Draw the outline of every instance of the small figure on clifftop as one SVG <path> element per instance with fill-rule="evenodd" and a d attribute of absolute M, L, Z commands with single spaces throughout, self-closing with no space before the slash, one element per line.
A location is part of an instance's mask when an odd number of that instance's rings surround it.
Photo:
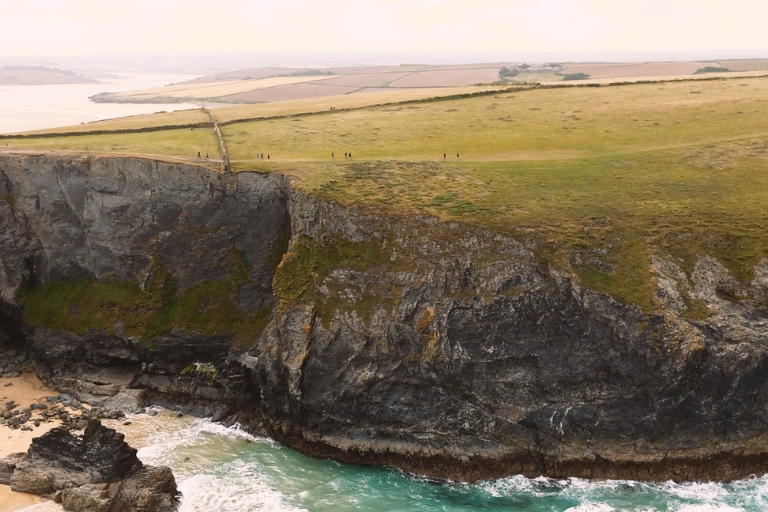
<path fill-rule="evenodd" d="M 334 156 L 334 153 L 333 152 L 331 154 L 333 160 Z"/>
<path fill-rule="evenodd" d="M 446 154 L 445 152 L 443 156 L 444 160 L 446 159 Z"/>
<path fill-rule="evenodd" d="M 460 157 L 458 152 L 456 156 L 458 160 Z"/>
<path fill-rule="evenodd" d="M 267 160 L 271 159 L 270 158 L 270 156 L 268 153 L 267 155 Z"/>
<path fill-rule="evenodd" d="M 201 153 L 202 152 L 198 151 L 197 156 L 198 159 L 202 158 L 201 157 Z"/>

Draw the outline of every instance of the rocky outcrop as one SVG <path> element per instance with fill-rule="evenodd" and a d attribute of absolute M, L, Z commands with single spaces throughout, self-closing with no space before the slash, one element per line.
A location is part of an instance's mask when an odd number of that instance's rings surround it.
<path fill-rule="evenodd" d="M 81 438 L 74 436 L 64 428 L 55 429 L 34 440 L 27 454 L 11 456 L 4 464 L 12 468 L 10 483 L 13 490 L 47 496 L 62 504 L 66 510 L 76 511 L 117 512 L 169 512 L 177 509 L 178 493 L 173 475 L 169 468 L 144 466 L 136 456 L 136 450 L 125 444 L 123 435 L 102 425 L 95 419 L 88 424 Z"/>
<path fill-rule="evenodd" d="M 513 474 L 651 479 L 730 479 L 768 471 L 768 260 L 757 265 L 752 283 L 739 282 L 715 259 L 702 254 L 693 269 L 684 269 L 663 254 L 652 255 L 652 278 L 657 288 L 653 313 L 585 287 L 572 272 L 548 266 L 532 243 L 460 223 L 444 223 L 426 216 L 400 216 L 318 200 L 291 188 L 282 176 L 248 173 L 226 175 L 202 168 L 133 159 L 81 159 L 27 155 L 0 160 L 0 216 L 0 296 L 12 321 L 3 322 L 5 339 L 21 337 L 36 359 L 39 373 L 58 388 L 105 407 L 136 408 L 151 402 L 241 423 L 311 455 L 361 463 L 385 463 L 437 477 L 468 480 Z M 101 284 L 132 283 L 138 288 L 110 289 L 89 324 L 81 317 L 88 300 L 63 300 L 68 316 L 40 315 L 46 304 L 38 295 L 38 310 L 29 310 L 29 296 L 56 281 L 75 283 L 82 277 Z M 122 293 L 135 295 L 136 311 L 118 304 Z"/>

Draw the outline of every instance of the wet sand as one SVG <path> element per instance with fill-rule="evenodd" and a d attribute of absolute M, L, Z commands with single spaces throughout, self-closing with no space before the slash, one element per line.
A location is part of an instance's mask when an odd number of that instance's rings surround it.
<path fill-rule="evenodd" d="M 32 494 L 11 491 L 13 490 L 8 486 L 0 485 L 0 511 L 5 512 L 10 512 L 22 510 L 28 507 L 44 503 L 49 501 Z"/>

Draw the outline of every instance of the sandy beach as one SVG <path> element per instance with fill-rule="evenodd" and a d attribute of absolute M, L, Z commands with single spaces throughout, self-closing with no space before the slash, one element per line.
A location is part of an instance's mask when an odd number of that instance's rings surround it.
<path fill-rule="evenodd" d="M 23 409 L 33 404 L 38 404 L 46 402 L 45 396 L 56 396 L 57 393 L 47 388 L 28 368 L 20 377 L 14 378 L 0 377 L 0 409 L 6 411 L 6 404 L 12 400 L 20 405 L 14 409 Z M 62 424 L 59 420 L 50 420 L 35 427 L 33 422 L 28 422 L 31 430 L 14 429 L 5 424 L 0 425 L 0 459 L 13 453 L 26 451 L 33 439 Z M 22 510 L 28 507 L 48 502 L 38 496 L 25 493 L 15 492 L 8 486 L 0 485 L 0 512 L 8 512 Z M 52 510 L 62 510 L 57 504 Z M 43 510 L 36 506 L 33 510 Z"/>
<path fill-rule="evenodd" d="M 6 403 L 13 401 L 18 405 L 17 409 L 24 409 L 33 404 L 46 403 L 45 396 L 57 396 L 59 394 L 47 388 L 32 371 L 27 371 L 17 378 L 0 378 L 0 407 L 3 411 L 7 409 Z M 26 423 L 32 430 L 13 429 L 7 425 L 0 425 L 2 433 L 0 437 L 0 458 L 4 458 L 12 453 L 25 452 L 28 448 L 33 438 L 38 437 L 51 429 L 61 425 L 61 421 L 52 419 L 41 423 L 37 427 L 31 422 Z"/>

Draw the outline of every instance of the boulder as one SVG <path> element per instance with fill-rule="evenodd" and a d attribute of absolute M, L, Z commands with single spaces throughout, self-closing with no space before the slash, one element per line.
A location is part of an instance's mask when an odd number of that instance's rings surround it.
<path fill-rule="evenodd" d="M 60 500 L 66 510 L 96 512 L 131 512 L 152 511 L 163 512 L 177 510 L 179 494 L 171 468 L 144 466 L 136 455 L 137 451 L 125 442 L 123 434 L 104 426 L 97 420 L 90 420 L 82 436 L 75 436 L 63 428 L 54 429 L 42 436 L 34 439 L 27 454 L 23 456 L 15 455 L 0 462 L 0 477 L 10 482 L 12 490 L 32 493 Z M 10 478 L 5 478 L 10 471 Z"/>

